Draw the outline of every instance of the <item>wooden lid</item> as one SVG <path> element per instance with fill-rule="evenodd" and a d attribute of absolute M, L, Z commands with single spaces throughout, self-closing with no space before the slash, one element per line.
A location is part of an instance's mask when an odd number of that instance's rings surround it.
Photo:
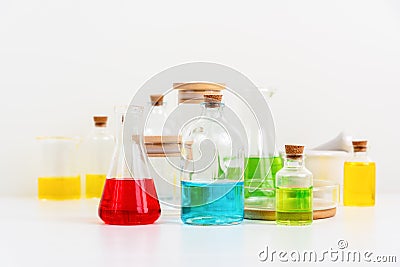
<path fill-rule="evenodd" d="M 147 144 L 178 144 L 182 142 L 182 140 L 181 136 L 144 136 L 144 143 Z"/>
<path fill-rule="evenodd" d="M 180 157 L 181 155 L 181 153 L 147 153 L 147 156 L 150 157 L 158 157 L 156 158 L 163 157 Z"/>
<path fill-rule="evenodd" d="M 96 127 L 106 127 L 108 118 L 107 116 L 93 116 L 93 119 Z"/>
<path fill-rule="evenodd" d="M 189 82 L 187 83 L 173 83 L 173 88 L 179 90 L 204 90 L 219 91 L 225 89 L 225 84 L 221 83 L 217 83 L 197 82 Z"/>
<path fill-rule="evenodd" d="M 217 94 L 221 91 L 203 90 L 179 90 L 178 97 L 179 104 L 180 103 L 191 104 L 196 104 L 203 103 L 204 101 L 204 95 L 207 94 Z"/>

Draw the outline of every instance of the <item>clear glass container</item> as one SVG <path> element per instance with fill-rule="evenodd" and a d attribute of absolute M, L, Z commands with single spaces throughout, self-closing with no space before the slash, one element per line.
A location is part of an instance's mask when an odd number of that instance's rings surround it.
<path fill-rule="evenodd" d="M 343 202 L 345 206 L 375 206 L 376 176 L 376 164 L 368 157 L 367 150 L 367 141 L 363 140 L 358 141 L 353 141 L 353 156 L 344 163 L 344 183 Z"/>
<path fill-rule="evenodd" d="M 153 179 L 150 177 L 147 164 L 146 157 L 143 150 L 142 125 L 142 116 L 143 108 L 136 106 L 129 106 L 127 109 L 123 107 L 116 110 L 118 120 L 119 118 L 117 140 L 111 165 L 108 173 L 99 208 L 99 216 L 106 224 L 123 225 L 131 225 L 150 224 L 155 222 L 159 217 L 161 213 L 160 207 Z"/>
<path fill-rule="evenodd" d="M 250 143 L 249 150 L 249 156 L 245 158 L 244 187 L 245 185 L 245 217 L 250 219 L 261 219 L 266 216 L 263 212 L 275 212 L 275 188 L 276 174 L 283 166 L 283 161 L 278 153 L 272 154 L 262 142 L 258 125 L 256 120 L 253 120 L 251 114 L 247 114 L 246 118 L 251 118 L 245 121 Z M 271 88 L 258 88 L 266 100 L 270 99 L 276 90 Z M 255 214 L 264 214 L 259 218 Z"/>
<path fill-rule="evenodd" d="M 76 161 L 78 153 L 77 152 L 79 140 L 78 138 L 59 137 L 38 137 L 37 139 L 40 145 L 40 167 L 38 175 L 38 199 L 57 200 L 79 199 L 81 195 L 81 181 L 79 172 Z"/>
<path fill-rule="evenodd" d="M 331 181 L 323 180 L 313 180 L 313 219 L 321 219 L 335 216 L 337 207 L 340 201 L 340 185 Z"/>
<path fill-rule="evenodd" d="M 107 125 L 108 116 L 93 116 L 94 126 L 91 132 L 85 139 L 81 146 L 81 152 L 83 168 L 83 172 L 85 179 L 85 194 L 86 198 L 100 198 L 104 187 L 107 172 L 110 165 L 115 144 L 113 135 L 109 131 Z"/>
<path fill-rule="evenodd" d="M 176 134 L 183 127 L 192 119 L 198 116 L 202 113 L 202 109 L 200 104 L 204 102 L 204 94 L 222 94 L 222 90 L 225 90 L 225 85 L 221 83 L 199 82 L 182 82 L 178 83 L 174 83 L 173 87 L 178 93 L 178 106 L 174 110 L 169 118 L 174 120 L 177 128 Z"/>
<path fill-rule="evenodd" d="M 243 184 L 244 156 L 243 141 L 232 125 L 224 119 L 223 110 L 224 104 L 220 102 L 222 95 L 205 95 L 205 101 L 202 105 L 203 111 L 200 117 L 194 119 L 186 125 L 182 132 L 182 172 L 181 176 L 182 198 L 181 218 L 184 223 L 202 225 L 220 225 L 239 224 L 244 218 L 244 189 Z"/>
<path fill-rule="evenodd" d="M 149 169 L 154 180 L 158 195 L 158 199 L 162 205 L 163 212 L 177 213 L 180 206 L 180 187 L 179 170 L 173 163 L 172 159 L 175 158 L 175 162 L 180 158 L 179 143 L 180 139 L 178 136 L 174 135 L 178 129 L 173 120 L 168 121 L 168 116 L 163 99 L 163 95 L 150 95 L 151 100 L 149 109 L 149 114 L 146 120 L 144 130 L 144 137 L 146 153 L 149 159 Z"/>
<path fill-rule="evenodd" d="M 175 130 L 168 126 L 170 125 L 165 125 L 168 119 L 168 114 L 166 109 L 166 105 L 163 95 L 159 94 L 151 95 L 150 96 L 151 103 L 150 101 L 149 105 L 149 113 L 145 121 L 144 134 L 146 136 L 160 136 L 165 135 L 169 136 L 174 134 Z"/>
<path fill-rule="evenodd" d="M 313 217 L 313 178 L 312 173 L 305 168 L 303 158 L 303 154 L 304 146 L 290 145 L 285 145 L 286 155 L 284 166 L 276 175 L 276 220 L 277 224 L 286 225 L 307 225 L 312 223 Z"/>

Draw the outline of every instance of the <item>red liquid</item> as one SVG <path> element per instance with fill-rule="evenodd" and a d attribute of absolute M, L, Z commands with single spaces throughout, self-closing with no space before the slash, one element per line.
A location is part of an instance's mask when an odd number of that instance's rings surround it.
<path fill-rule="evenodd" d="M 106 224 L 119 225 L 140 225 L 153 223 L 160 217 L 161 211 L 157 196 L 156 190 L 152 179 L 117 179 L 113 178 L 106 180 L 102 198 L 100 202 L 99 211 L 99 216 Z"/>

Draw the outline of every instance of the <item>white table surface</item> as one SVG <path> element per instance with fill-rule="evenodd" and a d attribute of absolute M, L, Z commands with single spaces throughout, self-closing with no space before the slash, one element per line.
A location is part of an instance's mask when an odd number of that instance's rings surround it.
<path fill-rule="evenodd" d="M 84 200 L 57 202 L 47 201 L 39 201 L 35 199 L 0 198 L 0 267 L 17 266 L 108 266 L 258 266 L 287 265 L 275 258 L 272 263 L 270 258 L 263 262 L 259 260 L 259 253 L 268 246 L 270 252 L 283 250 L 289 253 L 295 249 L 302 253 L 306 250 L 315 251 L 321 258 L 324 251 L 341 251 L 338 247 L 338 240 L 348 241 L 348 246 L 344 251 L 373 251 L 372 259 L 378 255 L 396 256 L 398 263 L 361 263 L 357 266 L 400 266 L 400 195 L 378 195 L 376 206 L 367 208 L 339 207 L 337 215 L 333 218 L 316 221 L 309 227 L 294 227 L 278 226 L 271 222 L 245 220 L 241 225 L 231 226 L 195 226 L 183 225 L 178 216 L 163 214 L 155 224 L 142 226 L 105 226 L 97 216 L 97 200 Z M 342 263 L 330 261 L 327 256 L 322 265 L 342 266 Z M 305 263 L 294 263 L 295 266 L 310 266 Z"/>

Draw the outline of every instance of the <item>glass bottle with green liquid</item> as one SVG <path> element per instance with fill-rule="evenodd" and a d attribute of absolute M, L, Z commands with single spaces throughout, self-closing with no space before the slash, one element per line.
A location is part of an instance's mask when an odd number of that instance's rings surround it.
<path fill-rule="evenodd" d="M 280 225 L 308 225 L 312 223 L 313 217 L 313 206 L 312 208 L 313 199 L 312 192 L 313 188 L 312 173 L 305 168 L 303 157 L 304 146 L 296 145 L 286 145 L 285 148 L 286 156 L 284 166 L 276 175 L 276 223 Z"/>

